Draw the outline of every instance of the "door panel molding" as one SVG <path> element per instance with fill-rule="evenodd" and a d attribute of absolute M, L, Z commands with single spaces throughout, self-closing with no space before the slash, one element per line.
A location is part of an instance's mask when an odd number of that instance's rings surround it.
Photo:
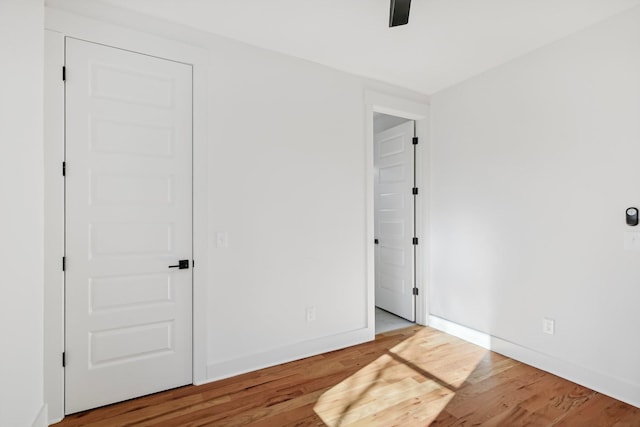
<path fill-rule="evenodd" d="M 65 41 L 66 80 L 65 85 L 65 164 L 65 255 L 67 267 L 65 273 L 65 413 L 73 413 L 192 383 L 192 293 L 192 269 L 175 270 L 168 268 L 182 258 L 192 259 L 193 242 L 192 211 L 192 66 L 185 64 L 68 37 Z M 106 123 L 128 122 L 128 126 L 102 126 Z M 164 301 L 158 301 L 158 293 L 166 293 Z M 167 127 L 169 132 L 154 132 Z"/>
<path fill-rule="evenodd" d="M 374 135 L 374 203 L 375 243 L 375 296 L 376 306 L 411 321 L 415 321 L 415 297 L 413 293 L 415 278 L 415 253 L 416 247 L 413 243 L 415 235 L 415 197 L 412 191 L 415 185 L 415 157 L 413 141 L 415 124 L 410 120 Z"/>

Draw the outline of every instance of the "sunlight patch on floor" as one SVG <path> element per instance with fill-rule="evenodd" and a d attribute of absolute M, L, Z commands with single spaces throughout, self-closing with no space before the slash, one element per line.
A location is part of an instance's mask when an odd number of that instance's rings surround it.
<path fill-rule="evenodd" d="M 314 410 L 328 427 L 346 426 L 407 425 L 426 425 L 436 419 L 438 415 L 454 397 L 457 390 L 474 370 L 488 350 L 473 346 L 464 354 L 464 362 L 459 358 L 451 358 L 451 349 L 454 345 L 439 334 L 434 334 L 425 329 L 399 344 L 351 376 L 324 393 L 317 401 Z M 428 342 L 431 351 L 424 350 Z"/>

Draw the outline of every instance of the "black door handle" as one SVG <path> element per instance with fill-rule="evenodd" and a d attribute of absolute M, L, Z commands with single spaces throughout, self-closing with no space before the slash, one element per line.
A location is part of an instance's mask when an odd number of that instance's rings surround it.
<path fill-rule="evenodd" d="M 179 260 L 179 264 L 177 265 L 173 265 L 169 266 L 169 268 L 188 269 L 189 267 L 189 260 Z"/>

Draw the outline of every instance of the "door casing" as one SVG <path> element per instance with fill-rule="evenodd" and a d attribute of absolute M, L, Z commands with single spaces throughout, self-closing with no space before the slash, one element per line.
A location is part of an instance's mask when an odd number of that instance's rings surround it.
<path fill-rule="evenodd" d="M 64 419 L 64 371 L 62 367 L 62 353 L 64 349 L 64 278 L 61 266 L 61 260 L 64 253 L 64 185 L 61 168 L 64 157 L 64 86 L 62 80 L 62 67 L 64 63 L 64 38 L 68 36 L 170 60 L 189 64 L 193 66 L 193 211 L 193 257 L 197 267 L 193 271 L 193 334 L 192 338 L 193 358 L 193 384 L 201 384 L 207 381 L 206 364 L 206 283 L 208 251 L 206 227 L 207 220 L 208 192 L 206 174 L 208 160 L 206 107 L 207 103 L 206 85 L 209 59 L 206 50 L 185 44 L 58 10 L 47 8 L 45 12 L 45 109 L 44 113 L 45 155 L 45 297 L 44 311 L 45 327 L 44 358 L 44 391 L 49 423 L 54 423 Z"/>
<path fill-rule="evenodd" d="M 416 263 L 415 267 L 416 281 L 419 292 L 415 302 L 416 310 L 415 320 L 417 324 L 428 325 L 428 299 L 429 249 L 430 245 L 429 232 L 429 176 L 428 171 L 429 157 L 429 105 L 427 104 L 371 90 L 365 90 L 365 130 L 366 144 L 365 148 L 366 164 L 366 221 L 367 237 L 366 248 L 367 270 L 367 310 L 368 318 L 367 323 L 371 329 L 375 330 L 375 290 L 374 223 L 374 191 L 373 187 L 374 179 L 374 133 L 373 129 L 374 113 L 381 113 L 416 121 L 416 134 L 420 140 L 416 148 L 415 168 L 416 180 L 420 195 L 416 201 L 415 213 L 416 233 L 420 243 L 416 249 Z"/>

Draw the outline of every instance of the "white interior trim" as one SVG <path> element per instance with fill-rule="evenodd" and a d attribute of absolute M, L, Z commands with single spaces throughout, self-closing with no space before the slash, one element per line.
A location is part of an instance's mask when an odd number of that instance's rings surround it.
<path fill-rule="evenodd" d="M 62 67 L 64 63 L 64 36 L 57 32 L 46 30 L 44 36 L 45 49 L 44 70 L 44 194 L 44 338 L 44 399 L 49 408 L 49 423 L 62 421 L 64 409 L 64 371 L 61 358 L 64 350 L 64 274 L 61 268 L 61 260 L 64 253 L 64 181 L 61 168 L 64 157 L 64 85 L 62 81 Z"/>
<path fill-rule="evenodd" d="M 530 349 L 500 338 L 455 323 L 445 319 L 429 315 L 429 325 L 434 328 L 503 355 L 566 379 L 634 406 L 640 407 L 640 387 L 620 379 L 614 378 L 558 358 Z"/>
<path fill-rule="evenodd" d="M 32 427 L 46 427 L 48 424 L 48 420 L 47 422 L 48 417 L 47 413 L 48 411 L 46 402 L 40 409 L 34 420 L 34 421 L 31 426 Z"/>
<path fill-rule="evenodd" d="M 45 215 L 45 387 L 45 401 L 48 406 L 49 423 L 59 422 L 64 416 L 64 372 L 59 363 L 64 347 L 64 329 L 63 278 L 60 266 L 64 245 L 64 217 L 63 184 L 61 180 L 61 163 L 64 156 L 64 88 L 61 84 L 61 67 L 64 62 L 64 37 L 68 36 L 181 62 L 193 65 L 193 253 L 196 266 L 193 271 L 193 383 L 199 383 L 207 379 L 206 354 L 206 311 L 208 242 L 206 233 L 208 200 L 207 157 L 207 79 L 208 53 L 203 49 L 83 17 L 64 11 L 47 8 L 45 15 L 46 39 L 45 60 Z"/>
<path fill-rule="evenodd" d="M 198 384 L 198 385 L 273 366 L 340 349 L 370 341 L 373 339 L 368 327 L 352 331 L 315 339 L 279 348 L 226 361 L 209 364 L 207 368 L 208 379 Z"/>
<path fill-rule="evenodd" d="M 475 330 L 441 318 L 433 315 L 429 315 L 429 326 L 444 332 L 450 335 L 454 336 L 486 349 L 491 349 L 491 337 L 487 334 Z"/>
<path fill-rule="evenodd" d="M 374 143 L 373 116 L 375 112 L 406 118 L 416 122 L 416 133 L 420 141 L 416 151 L 416 176 L 420 192 L 416 204 L 416 231 L 421 243 L 417 247 L 416 268 L 417 283 L 420 293 L 416 300 L 416 323 L 423 325 L 428 325 L 428 284 L 425 278 L 429 269 L 429 193 L 429 163 L 428 159 L 429 135 L 429 105 L 417 102 L 400 97 L 366 89 L 364 96 L 366 113 L 365 122 L 365 131 L 366 145 L 365 149 L 366 161 L 365 169 L 366 177 L 365 187 L 366 195 L 366 225 L 367 237 L 366 248 L 367 270 L 366 278 L 367 288 L 368 325 L 375 327 L 375 276 L 374 267 L 375 263 L 374 254 L 374 193 L 373 185 L 374 175 L 374 164 L 373 147 Z"/>

